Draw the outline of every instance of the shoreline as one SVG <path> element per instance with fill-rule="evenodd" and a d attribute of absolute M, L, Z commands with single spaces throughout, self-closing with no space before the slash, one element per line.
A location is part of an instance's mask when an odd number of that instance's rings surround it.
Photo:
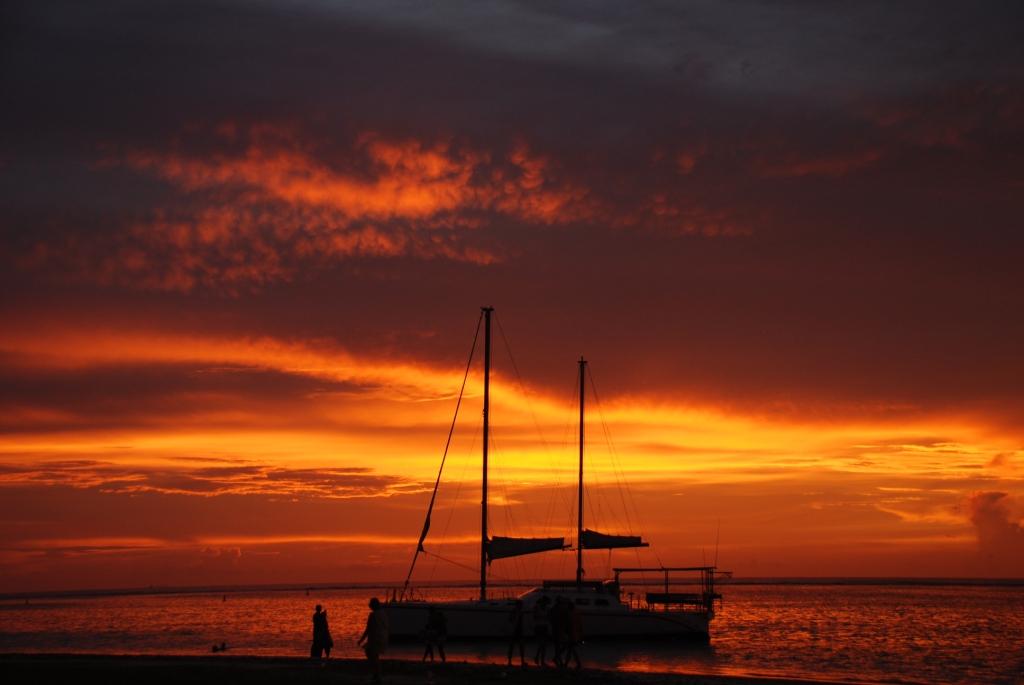
<path fill-rule="evenodd" d="M 369 669 L 365 659 L 333 658 L 320 663 L 301 657 L 138 655 L 104 655 L 53 653 L 0 653 L 0 670 L 8 683 L 37 683 L 71 678 L 115 684 L 178 685 L 184 681 L 191 685 L 222 685 L 226 682 L 244 681 L 252 685 L 275 683 L 319 683 L 362 684 L 369 681 Z M 499 665 L 452 661 L 444 664 L 385 658 L 383 662 L 384 682 L 399 685 L 426 683 L 438 685 L 533 683 L 584 683 L 588 685 L 810 685 L 824 683 L 831 685 L 855 685 L 850 681 L 824 680 L 745 675 L 621 671 L 587 668 L 578 671 L 531 667 L 524 669 Z"/>

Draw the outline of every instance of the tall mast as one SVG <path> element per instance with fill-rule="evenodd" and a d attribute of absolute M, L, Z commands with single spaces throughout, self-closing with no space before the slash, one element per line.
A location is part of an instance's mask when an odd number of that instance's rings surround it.
<path fill-rule="evenodd" d="M 494 307 L 481 307 L 485 320 L 484 371 L 484 377 L 482 449 L 482 489 L 481 512 L 481 543 L 480 566 L 480 601 L 486 601 L 487 565 L 488 533 L 488 458 L 489 436 L 489 393 L 491 354 L 491 315 Z"/>
<path fill-rule="evenodd" d="M 579 423 L 579 455 L 577 537 L 577 559 L 576 582 L 578 587 L 582 585 L 584 571 L 583 566 L 583 533 L 584 529 L 583 518 L 584 513 L 583 506 L 583 472 L 584 450 L 584 432 L 585 428 L 584 417 L 584 401 L 586 361 L 581 355 L 578 363 L 580 380 L 579 397 L 580 416 Z"/>

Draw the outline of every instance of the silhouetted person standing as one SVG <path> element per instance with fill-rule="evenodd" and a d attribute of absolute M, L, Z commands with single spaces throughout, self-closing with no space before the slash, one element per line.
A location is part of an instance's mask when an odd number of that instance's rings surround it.
<path fill-rule="evenodd" d="M 542 596 L 535 604 L 533 610 L 533 625 L 535 638 L 537 642 L 537 648 L 534 657 L 534 663 L 542 667 L 546 666 L 547 646 L 549 639 L 549 627 L 548 606 L 551 600 L 546 596 Z"/>
<path fill-rule="evenodd" d="M 310 656 L 314 659 L 319 659 L 325 654 L 329 658 L 330 652 L 333 646 L 333 641 L 330 634 L 327 618 L 327 613 L 319 604 L 315 606 L 315 611 L 312 618 L 313 628 L 313 637 Z"/>
<path fill-rule="evenodd" d="M 369 602 L 370 613 L 368 616 L 366 626 L 358 641 L 360 645 L 364 644 L 364 649 L 371 667 L 372 677 L 372 683 L 381 683 L 381 670 L 380 657 L 387 646 L 389 634 L 386 614 L 380 610 L 381 604 L 377 597 L 373 597 Z"/>
<path fill-rule="evenodd" d="M 523 610 L 523 604 L 522 600 L 517 599 L 509 619 L 511 630 L 510 640 L 508 650 L 508 665 L 512 666 L 512 658 L 514 649 L 518 644 L 521 666 L 525 668 L 527 664 L 525 657 L 524 630 L 525 614 Z"/>
<path fill-rule="evenodd" d="M 429 657 L 432 663 L 434 660 L 434 647 L 436 647 L 442 662 L 446 662 L 446 657 L 444 649 L 444 645 L 447 633 L 447 619 L 443 613 L 432 606 L 429 610 L 425 632 L 425 651 L 423 657 L 424 662 Z"/>
<path fill-rule="evenodd" d="M 562 597 L 557 597 L 553 605 L 548 613 L 551 636 L 553 644 L 553 660 L 556 666 L 560 668 L 566 665 L 563 658 L 566 647 L 566 638 L 567 634 L 566 625 L 567 616 L 566 611 L 566 600 Z"/>
<path fill-rule="evenodd" d="M 581 662 L 578 649 L 583 639 L 582 617 L 581 613 L 572 602 L 567 602 L 566 609 L 566 651 L 564 659 L 564 663 L 567 667 L 571 658 L 574 662 L 576 671 L 581 668 Z"/>

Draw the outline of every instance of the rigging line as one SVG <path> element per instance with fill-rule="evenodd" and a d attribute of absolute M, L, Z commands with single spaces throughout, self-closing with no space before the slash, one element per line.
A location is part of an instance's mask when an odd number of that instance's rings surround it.
<path fill-rule="evenodd" d="M 503 508 L 506 521 L 509 527 L 510 534 L 516 530 L 517 526 L 514 515 L 511 509 L 511 505 L 512 499 L 510 495 L 509 482 L 511 480 L 508 472 L 499 459 L 493 460 L 493 467 L 498 476 L 498 486 L 501 490 L 501 494 L 504 498 Z M 492 426 L 491 433 L 491 448 L 493 452 L 499 455 L 503 454 L 497 443 L 493 428 Z M 527 508 L 524 514 L 526 519 L 525 524 L 529 527 L 534 527 L 535 522 L 529 514 L 529 509 Z"/>
<path fill-rule="evenodd" d="M 603 404 L 596 386 L 592 371 L 588 368 L 591 385 L 598 410 L 599 417 L 609 450 L 614 475 L 619 484 L 619 495 L 623 508 L 629 534 L 634 532 L 633 523 L 623 490 L 625 490 L 636 516 L 638 528 L 642 518 L 636 505 L 634 496 L 626 478 L 619 459 L 603 409 Z M 648 547 L 647 549 L 652 553 L 660 567 L 665 566 L 657 552 L 656 548 Z M 639 548 L 634 548 L 633 552 L 636 557 L 638 567 L 643 567 Z M 641 570 L 641 580 L 646 583 L 647 579 L 647 574 Z"/>
<path fill-rule="evenodd" d="M 554 484 L 550 490 L 556 495 L 549 500 L 549 507 L 548 518 L 550 518 L 551 510 L 556 497 L 562 494 L 561 479 L 558 471 L 555 467 L 552 457 L 550 446 L 542 431 L 524 382 L 505 333 L 499 315 L 495 312 L 494 317 L 499 333 L 513 369 L 521 393 L 526 401 L 526 405 L 535 429 L 547 456 L 550 473 L 554 475 Z"/>
<path fill-rule="evenodd" d="M 510 479 L 506 469 L 499 460 L 495 460 L 493 464 L 498 476 L 498 486 L 501 490 L 500 494 L 504 499 L 501 508 L 503 512 L 509 535 L 514 535 L 520 527 L 516 521 L 516 515 L 513 509 L 513 495 L 514 489 L 509 488 Z M 521 555 L 510 559 L 519 577 L 514 580 L 523 580 L 529 577 L 527 570 L 527 562 Z M 492 452 L 500 455 L 505 453 L 498 447 L 492 426 L 491 435 Z M 533 528 L 534 521 L 529 515 L 529 507 L 523 507 L 527 519 L 525 523 L 528 528 Z"/>
<path fill-rule="evenodd" d="M 501 337 L 516 377 L 520 390 L 524 397 L 528 400 L 528 394 L 525 388 L 520 371 L 513 355 L 498 314 L 494 314 L 494 318 L 497 324 L 498 331 Z M 527 400 L 527 406 L 539 437 L 546 451 L 549 450 L 549 446 L 541 430 L 531 403 Z"/>
<path fill-rule="evenodd" d="M 434 558 L 470 571 L 476 572 L 480 569 L 477 567 L 462 563 L 424 549 L 423 554 L 434 557 Z M 512 582 L 514 580 L 494 573 L 489 573 L 490 577 L 502 581 Z"/>
<path fill-rule="evenodd" d="M 579 370 L 574 377 L 570 403 L 569 407 L 570 413 L 566 418 L 559 447 L 564 450 L 569 448 L 570 440 L 574 446 L 578 434 L 579 382 Z"/>
<path fill-rule="evenodd" d="M 581 397 L 580 396 L 580 372 L 578 368 L 573 381 L 571 405 L 571 415 L 568 417 L 563 436 L 562 448 L 566 450 L 578 447 L 579 436 L 578 431 L 578 420 Z M 565 498 L 568 504 L 569 518 L 568 524 L 572 534 L 572 539 L 579 543 L 577 532 L 577 519 L 578 515 L 576 497 L 576 490 L 577 484 L 574 479 L 565 490 L 566 494 Z M 575 476 L 575 457 L 573 472 Z"/>
<path fill-rule="evenodd" d="M 466 480 L 465 476 L 472 460 L 468 457 L 463 460 L 462 468 L 456 481 L 456 486 L 451 506 L 440 536 L 441 540 L 441 547 L 444 547 L 448 532 L 460 499 L 461 491 Z M 467 455 L 475 454 L 477 447 L 477 441 L 482 431 L 482 418 L 476 425 L 475 431 L 467 452 Z M 437 565 L 436 559 L 428 579 L 433 580 Z"/>
<path fill-rule="evenodd" d="M 591 371 L 590 378 L 603 429 L 612 459 L 613 472 L 620 486 L 619 495 L 629 531 L 632 535 L 634 525 L 630 512 L 631 504 L 637 519 L 637 527 L 641 522 L 641 517 L 637 508 L 633 494 L 625 475 L 617 450 L 611 437 L 611 432 L 603 411 L 603 406 Z M 628 494 L 629 502 L 628 506 L 626 500 Z"/>
<path fill-rule="evenodd" d="M 574 378 L 571 394 L 570 409 L 571 411 L 564 426 L 560 448 L 564 451 L 568 450 L 572 436 L 577 436 L 579 400 L 579 369 Z M 573 539 L 575 539 L 576 525 L 576 514 L 574 484 L 568 484 L 564 489 L 559 504 L 569 511 L 568 527 L 573 533 Z M 550 504 L 553 511 L 556 503 L 553 498 Z M 554 510 L 551 514 L 552 522 L 554 519 Z M 575 438 L 572 443 L 575 444 Z"/>
<path fill-rule="evenodd" d="M 627 530 L 631 535 L 633 532 L 633 524 L 623 491 L 629 489 L 618 455 L 611 437 L 610 430 L 603 411 L 603 405 L 597 390 L 592 371 L 588 370 L 589 377 L 597 406 L 601 424 L 608 448 L 613 475 L 617 481 L 619 498 L 623 507 L 623 512 L 626 519 Z"/>
<path fill-rule="evenodd" d="M 587 468 L 586 473 L 593 486 L 591 490 L 594 494 L 586 498 L 587 507 L 595 529 L 611 524 L 614 526 L 617 522 L 614 511 L 610 504 L 606 507 L 607 494 L 598 468 Z M 588 364 L 586 370 L 587 375 L 591 380 L 591 388 L 593 389 L 592 373 Z M 594 464 L 595 460 L 591 458 L 587 463 Z M 589 454 L 595 454 L 592 449 Z"/>
<path fill-rule="evenodd" d="M 448 454 L 467 382 L 479 335 L 480 326 L 485 312 L 481 311 L 478 320 L 457 401 L 453 418 L 447 438 L 441 462 L 435 482 L 422 530 L 403 587 L 402 594 L 403 598 L 409 585 L 419 553 L 423 550 L 423 543 L 429 531 L 431 517 L 444 467 Z"/>
<path fill-rule="evenodd" d="M 594 496 L 585 496 L 585 501 L 590 524 L 584 523 L 593 527 L 595 531 L 605 526 L 606 522 L 601 508 L 599 499 L 600 495 L 600 482 L 597 481 L 597 487 L 593 488 L 594 492 Z M 591 476 L 591 483 L 597 480 L 595 477 Z M 598 503 L 595 509 L 595 499 Z"/>
<path fill-rule="evenodd" d="M 438 560 L 472 571 L 479 571 L 476 567 L 461 563 L 438 554 L 425 550 L 424 549 L 423 554 L 433 557 Z"/>
<path fill-rule="evenodd" d="M 546 524 L 553 527 L 560 506 L 562 511 L 569 510 L 570 514 L 568 529 L 575 530 L 575 508 L 573 500 L 572 488 L 570 484 L 562 485 L 559 475 L 560 471 L 552 463 L 551 471 L 555 476 L 558 485 L 557 492 L 557 497 L 550 498 L 546 514 Z M 568 450 L 570 443 L 570 436 L 575 434 L 574 426 L 578 425 L 577 417 L 578 413 L 579 371 L 574 378 L 571 395 L 570 407 L 571 411 L 565 422 L 559 447 L 560 453 Z"/>
<path fill-rule="evenodd" d="M 509 536 L 516 530 L 516 526 L 510 505 L 511 500 L 507 483 L 507 479 L 505 470 L 501 465 L 499 459 L 495 458 L 490 462 L 492 470 L 497 472 L 498 478 L 496 487 L 500 489 L 500 495 L 503 499 L 501 509 Z M 502 453 L 498 447 L 496 437 L 492 426 L 490 434 L 491 448 L 491 454 L 495 457 Z M 511 561 L 517 566 L 517 570 L 522 578 L 521 559 L 518 557 L 513 557 Z"/>
<path fill-rule="evenodd" d="M 718 567 L 718 557 L 720 536 L 721 520 L 720 517 L 717 522 L 716 535 L 715 553 L 713 566 Z"/>

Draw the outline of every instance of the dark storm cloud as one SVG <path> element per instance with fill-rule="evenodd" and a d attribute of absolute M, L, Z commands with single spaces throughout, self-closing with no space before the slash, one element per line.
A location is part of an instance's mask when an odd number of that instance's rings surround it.
<path fill-rule="evenodd" d="M 412 330 L 453 331 L 481 297 L 503 307 L 525 363 L 550 388 L 562 377 L 561 358 L 583 350 L 605 362 L 608 385 L 790 417 L 913 416 L 922 411 L 1018 416 L 1023 295 L 1016 256 L 1021 249 L 1022 53 L 1018 5 L 1010 3 L 693 3 L 678 5 L 596 3 L 336 4 L 308 2 L 296 5 L 221 3 L 26 3 L 9 7 L 2 70 L 11 106 L 4 109 L 3 258 L 16 266 L 1 278 L 19 298 L 5 307 L 12 316 L 57 311 L 84 326 L 79 309 L 172 327 L 336 337 L 352 349 L 457 361 L 447 335 L 421 339 Z M 387 181 L 360 144 L 368 132 L 389 145 L 443 150 L 448 161 L 474 156 L 464 186 L 494 190 L 494 169 L 508 168 L 513 182 L 528 176 L 509 161 L 519 148 L 545 163 L 542 189 L 575 191 L 554 222 L 473 199 L 426 217 L 374 217 L 373 233 L 268 190 L 242 171 L 249 160 L 296 160 L 295 169 L 322 169 L 321 180 Z M 357 247 L 335 253 L 294 240 L 306 230 Z M 227 228 L 223 243 L 201 239 L 216 218 Z M 268 147 L 256 135 L 268 129 L 289 132 Z M 429 234 L 421 225 L 443 218 L 454 223 Z M 169 173 L 170 163 L 184 163 L 199 176 Z"/>
<path fill-rule="evenodd" d="M 549 2 L 514 0 L 485 3 L 463 2 L 447 3 L 439 7 L 404 1 L 377 2 L 369 1 L 347 3 L 307 2 L 334 14 L 424 34 L 441 36 L 479 51 L 510 55 L 521 59 L 631 72 L 642 78 L 662 80 L 699 80 L 713 87 L 743 95 L 808 93 L 835 97 L 851 90 L 874 92 L 924 88 L 952 81 L 1018 77 L 1023 52 L 1019 43 L 1021 8 L 1014 2 L 975 3 L 969 8 L 958 2 L 766 2 L 762 0 L 701 0 L 683 3 Z"/>
<path fill-rule="evenodd" d="M 217 366 L 186 364 L 111 364 L 82 369 L 21 369 L 14 358 L 0 359 L 0 429 L 9 434 L 25 432 L 100 431 L 115 429 L 184 425 L 200 419 L 208 426 L 231 427 L 256 422 L 265 427 L 273 426 L 274 418 L 293 426 L 297 420 L 309 426 L 324 425 L 325 419 L 311 410 L 324 395 L 360 395 L 375 390 L 374 386 L 311 378 L 299 375 L 242 366 Z M 230 407 L 230 416 L 218 418 L 218 413 Z"/>

